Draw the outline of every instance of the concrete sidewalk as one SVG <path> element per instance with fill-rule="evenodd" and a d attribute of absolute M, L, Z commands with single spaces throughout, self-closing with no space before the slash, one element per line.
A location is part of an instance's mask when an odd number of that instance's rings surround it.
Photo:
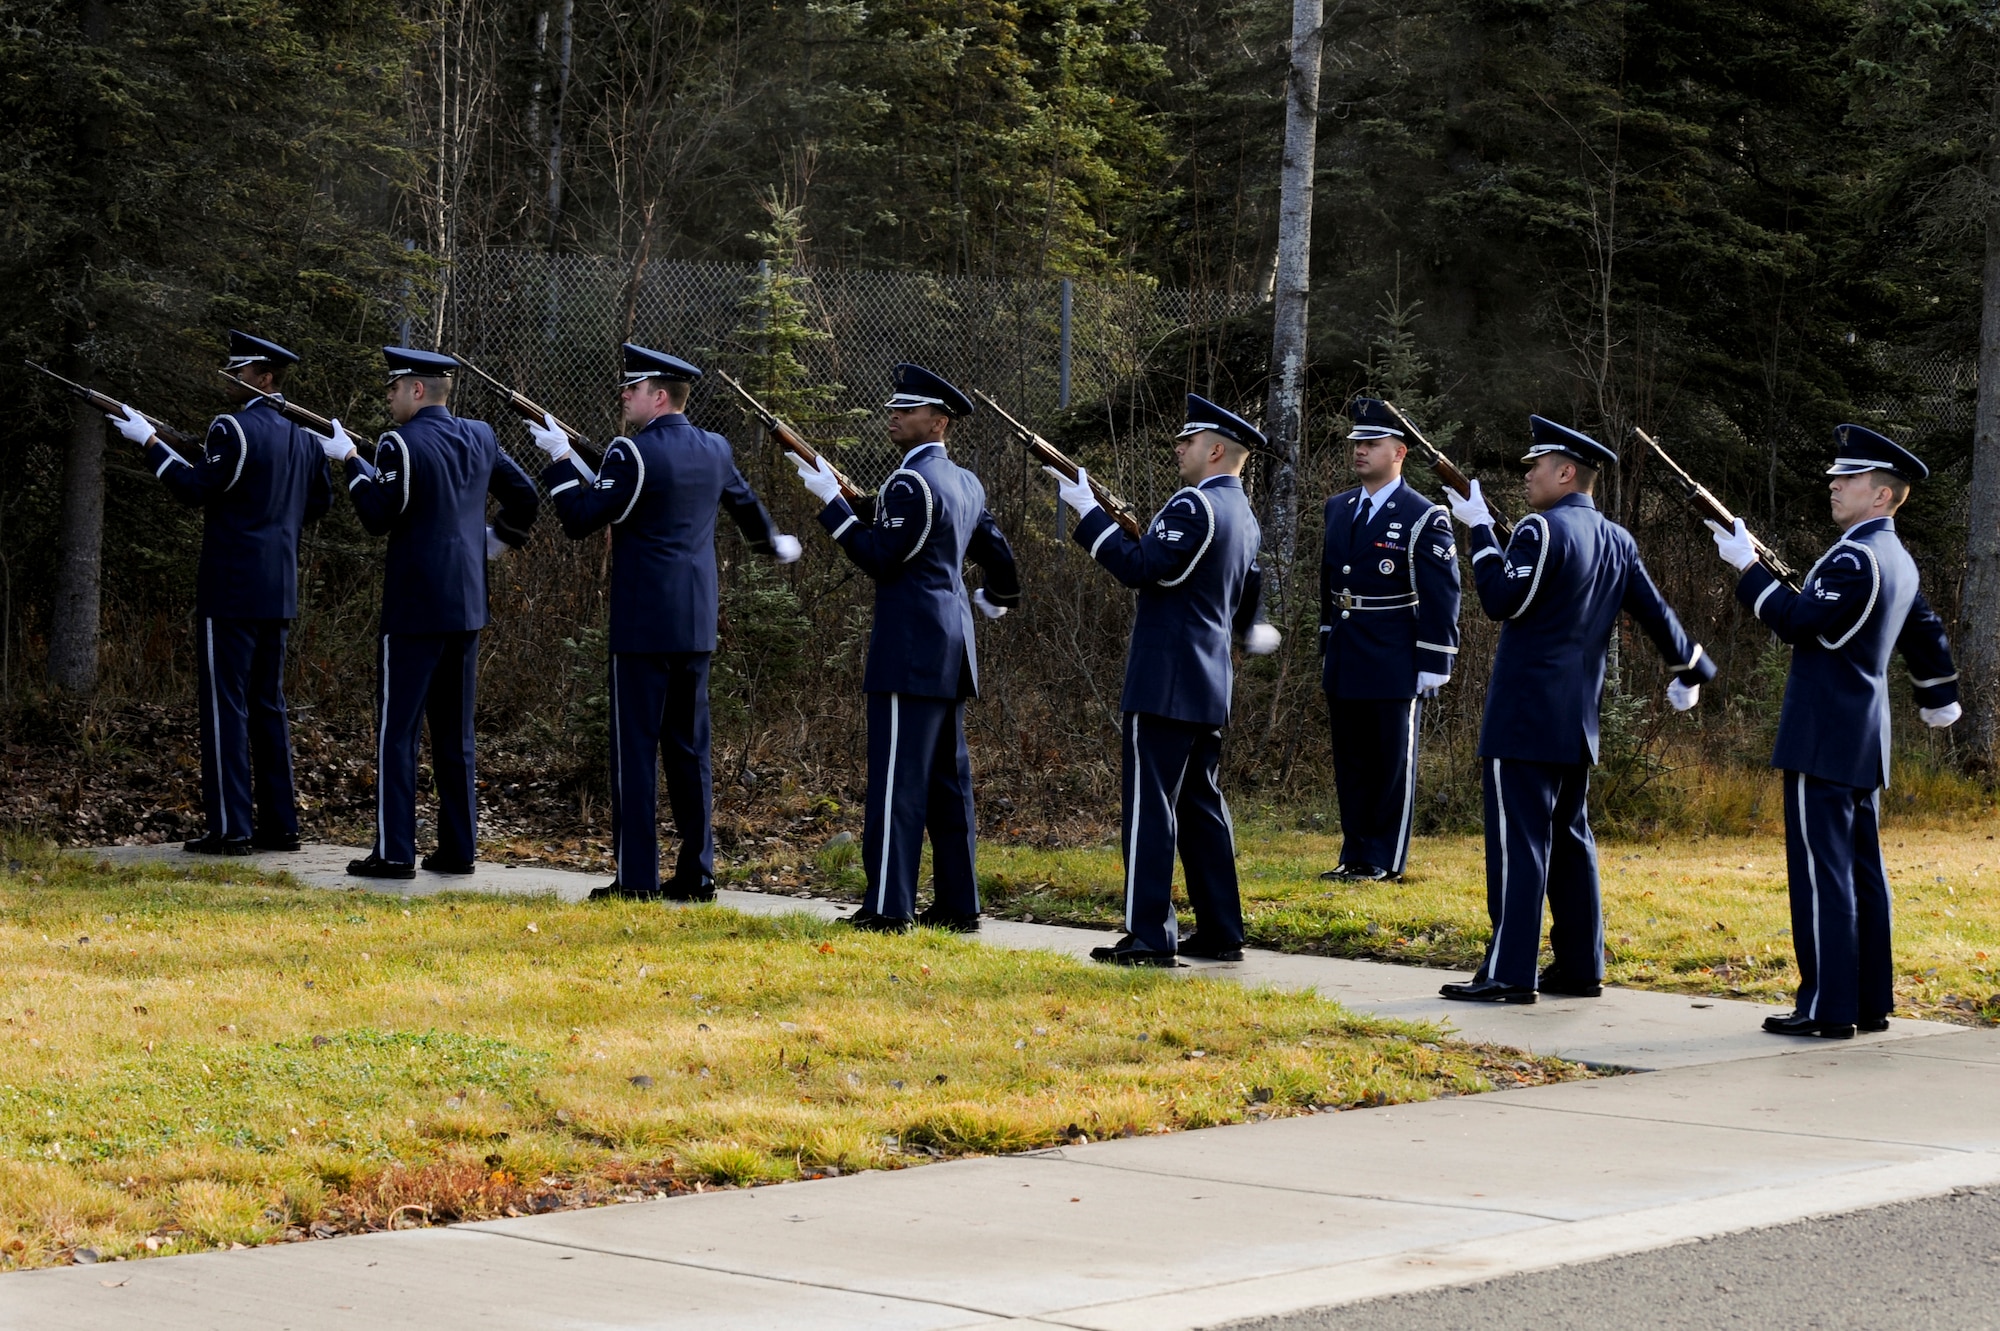
<path fill-rule="evenodd" d="M 0 1323 L 26 1327 L 721 1327 L 1196 1327 L 1566 1263 L 2000 1181 L 2000 1033 L 1913 1023 L 1854 1044 L 1781 1040 L 1755 1031 L 1762 1007 L 1630 992 L 1525 1009 L 1445 1009 L 1431 1000 L 1439 973 L 1366 963 L 1258 955 L 1239 966 L 1204 968 L 1255 981 L 1314 986 L 1358 1009 L 1408 1016 L 1447 1015 L 1469 1037 L 1662 1071 L 1391 1108 L 1325 1115 L 517 1220 L 133 1263 L 32 1272 L 0 1278 Z M 577 894 L 599 880 L 518 868 L 485 871 L 475 887 Z M 1087 932 L 995 923 L 991 943 L 1078 951 L 1096 940 Z M 726 904 L 760 912 L 834 906 L 728 893 Z M 325 873 L 299 856 L 303 879 Z"/>

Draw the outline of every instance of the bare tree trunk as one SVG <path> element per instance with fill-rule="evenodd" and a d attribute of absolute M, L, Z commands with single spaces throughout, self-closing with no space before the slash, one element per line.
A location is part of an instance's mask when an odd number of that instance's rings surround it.
<path fill-rule="evenodd" d="M 72 413 L 65 467 L 57 564 L 53 586 L 47 668 L 49 683 L 58 690 L 80 695 L 93 692 L 97 677 L 100 616 L 101 554 L 104 520 L 106 423 L 102 414 L 80 400 Z"/>
<path fill-rule="evenodd" d="M 2000 611 L 2000 82 L 1995 83 L 1988 129 L 1987 164 L 1989 197 L 1986 218 L 1982 316 L 1977 374 L 1973 469 L 1969 497 L 1967 559 L 1958 625 L 1957 656 L 1967 717 L 1968 762 L 1979 769 L 1993 770 L 2000 753 Z"/>
<path fill-rule="evenodd" d="M 94 691 L 98 669 L 105 472 L 106 423 L 102 415 L 80 400 L 73 409 L 65 462 L 57 564 L 52 592 L 47 671 L 51 687 L 75 695 Z M 102 316 L 94 289 L 101 211 L 94 207 L 85 212 L 91 229 L 77 239 L 71 262 L 76 311 L 67 330 L 73 354 L 69 368 L 73 378 L 90 377 L 82 348 Z M 94 183 L 86 191 L 101 197 L 107 172 L 112 112 L 102 100 L 82 119 L 77 146 L 77 175 Z M 80 15 L 81 34 L 92 46 L 104 46 L 111 32 L 108 0 L 86 0 Z"/>
<path fill-rule="evenodd" d="M 558 41 L 557 85 L 551 118 L 547 160 L 548 183 L 547 187 L 548 243 L 553 249 L 559 236 L 563 201 L 563 120 L 573 59 L 574 0 L 563 0 Z"/>
<path fill-rule="evenodd" d="M 1275 459 L 1270 469 L 1265 546 L 1273 617 L 1283 617 L 1296 543 L 1296 472 L 1303 430 L 1303 392 L 1307 352 L 1307 320 L 1310 277 L 1310 239 L 1322 42 L 1323 0 L 1294 0 L 1292 46 L 1288 89 L 1274 292 L 1272 370 L 1265 425 Z"/>

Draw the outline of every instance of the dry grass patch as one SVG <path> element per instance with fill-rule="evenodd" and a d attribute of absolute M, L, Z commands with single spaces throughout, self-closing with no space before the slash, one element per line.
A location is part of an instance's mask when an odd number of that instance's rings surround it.
<path fill-rule="evenodd" d="M 1600 843 L 1612 983 L 1783 1001 L 1798 984 L 1792 949 L 1782 833 L 1748 836 L 1698 836 Z M 1471 836 L 1419 838 L 1404 882 L 1356 885 L 1322 882 L 1317 875 L 1337 862 L 1339 837 L 1264 825 L 1238 828 L 1243 893 L 1252 943 L 1285 950 L 1385 959 L 1468 971 L 1478 963 L 1488 939 L 1482 840 Z M 2000 1015 L 2000 818 L 1891 819 L 1883 845 L 1896 902 L 1895 937 L 1899 1013 L 1986 1025 Z M 990 909 L 1016 917 L 1101 925 L 1115 922 L 1122 888 L 1115 846 L 1059 851 L 993 845 L 981 849 Z"/>
<path fill-rule="evenodd" d="M 195 872 L 90 862 L 15 845 L 0 891 L 0 1266 L 172 1252 L 544 1210 L 723 1185 L 741 1185 L 1335 1108 L 1418 1100 L 1582 1074 L 1564 1065 L 1443 1042 L 1432 1029 L 1358 1018 L 1316 997 L 1084 965 L 1050 955 L 1001 951 L 937 932 L 883 939 L 803 917 L 752 920 L 725 911 L 481 897 L 401 898 L 302 889 L 233 865 Z"/>

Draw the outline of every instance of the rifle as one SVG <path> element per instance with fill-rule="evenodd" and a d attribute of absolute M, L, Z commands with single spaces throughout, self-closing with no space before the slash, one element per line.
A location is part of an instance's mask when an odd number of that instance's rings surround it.
<path fill-rule="evenodd" d="M 555 421 L 555 427 L 567 435 L 572 446 L 594 470 L 602 465 L 603 450 L 582 433 L 553 415 L 538 403 L 501 382 L 463 357 L 454 355 L 459 365 L 484 381 L 505 398 L 509 407 L 521 418 L 543 426 L 546 418 Z"/>
<path fill-rule="evenodd" d="M 265 392 L 242 380 L 227 370 L 218 370 L 219 374 L 246 389 L 269 404 L 285 419 L 302 428 L 330 437 L 335 432 L 332 421 L 293 403 L 278 394 Z"/>
<path fill-rule="evenodd" d="M 822 457 L 793 428 L 766 408 L 737 381 L 727 373 L 717 370 L 716 376 L 740 397 L 751 412 L 786 451 L 807 464 L 816 466 Z M 841 495 L 852 506 L 867 496 L 851 480 L 837 469 L 833 469 Z"/>
<path fill-rule="evenodd" d="M 25 364 L 62 384 L 74 395 L 108 416 L 123 416 L 125 404 L 116 399 L 71 380 L 32 360 L 23 360 Z M 196 437 L 179 430 L 152 416 L 139 413 L 153 428 L 160 439 L 170 445 L 187 446 L 200 442 Z"/>
<path fill-rule="evenodd" d="M 1065 477 L 1073 483 L 1082 469 L 1048 441 L 1013 417 L 982 391 L 975 389 L 972 395 L 994 412 L 1015 435 L 1017 439 L 1033 456 Z M 1135 539 L 1141 538 L 1143 528 L 1138 518 L 1126 503 L 1092 477 L 1089 481 L 1090 488 L 1098 503 L 1122 530 Z"/>
<path fill-rule="evenodd" d="M 1452 490 L 1462 497 L 1470 497 L 1471 483 L 1464 473 L 1439 449 L 1429 441 L 1395 405 L 1385 401 L 1384 406 L 1394 417 L 1410 439 L 1414 441 L 1437 476 Z M 1494 531 L 1499 544 L 1504 548 L 1511 539 L 1513 524 L 1494 510 Z M 1492 511 L 1490 499 L 1487 506 Z"/>
<path fill-rule="evenodd" d="M 1701 517 L 1719 524 L 1726 529 L 1733 529 L 1737 519 L 1717 498 L 1674 461 L 1651 435 L 1635 426 L 1634 435 L 1661 460 L 1681 487 L 1688 502 Z M 1752 547 L 1760 563 L 1791 591 L 1798 592 L 1802 585 L 1799 575 L 1762 541 L 1753 534 L 1750 538 Z"/>

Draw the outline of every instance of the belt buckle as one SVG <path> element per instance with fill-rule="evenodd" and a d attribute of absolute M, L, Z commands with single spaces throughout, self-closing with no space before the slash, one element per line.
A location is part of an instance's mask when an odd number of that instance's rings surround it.
<path fill-rule="evenodd" d="M 1349 592 L 1344 590 L 1339 594 L 1338 603 L 1340 608 L 1352 610 L 1356 603 L 1356 598 Z"/>

